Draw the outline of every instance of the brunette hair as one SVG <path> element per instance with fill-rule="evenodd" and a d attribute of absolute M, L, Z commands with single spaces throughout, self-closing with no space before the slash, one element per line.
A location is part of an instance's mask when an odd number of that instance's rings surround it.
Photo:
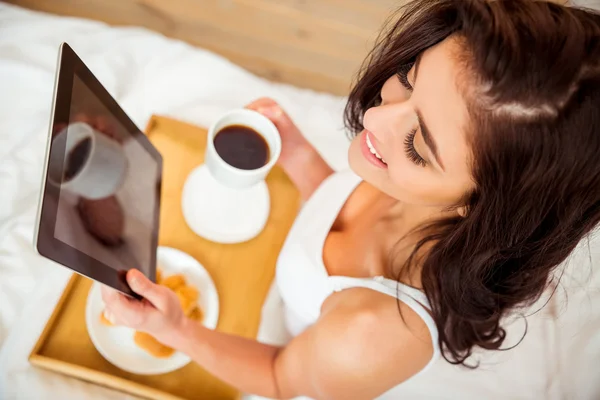
<path fill-rule="evenodd" d="M 378 104 L 382 86 L 387 79 L 414 62 L 419 53 L 451 36 L 461 45 L 456 58 L 463 68 L 458 84 L 468 106 L 469 120 L 466 134 L 472 149 L 472 174 L 476 189 L 463 200 L 467 215 L 439 221 L 424 228 L 425 236 L 416 246 L 402 270 L 418 264 L 421 268 L 422 286 L 432 305 L 432 315 L 439 331 L 439 343 L 448 362 L 465 365 L 475 346 L 499 350 L 507 334 L 500 324 L 510 311 L 534 303 L 550 285 L 553 272 L 600 220 L 600 15 L 590 10 L 570 8 L 545 1 L 518 0 L 417 0 L 407 5 L 382 34 L 365 62 L 349 98 L 345 112 L 346 126 L 355 134 L 362 130 L 362 116 L 367 109 Z M 429 250 L 421 257 L 415 256 L 426 243 Z"/>

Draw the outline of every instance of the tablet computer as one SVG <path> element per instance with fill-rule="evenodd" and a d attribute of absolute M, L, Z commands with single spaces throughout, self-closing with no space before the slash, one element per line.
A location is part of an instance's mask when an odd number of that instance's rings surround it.
<path fill-rule="evenodd" d="M 139 298 L 127 285 L 125 275 L 130 268 L 137 268 L 154 282 L 156 278 L 156 260 L 162 175 L 162 159 L 159 153 L 72 49 L 64 42 L 60 47 L 51 116 L 34 240 L 34 246 L 38 253 L 80 274 L 118 290 L 127 295 Z"/>

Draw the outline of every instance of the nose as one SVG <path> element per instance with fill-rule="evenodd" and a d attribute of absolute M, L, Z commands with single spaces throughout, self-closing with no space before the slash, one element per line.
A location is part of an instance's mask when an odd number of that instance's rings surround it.
<path fill-rule="evenodd" d="M 409 101 L 406 101 L 396 103 L 383 105 L 371 108 L 366 111 L 363 118 L 363 126 L 372 133 L 379 142 L 385 142 L 391 137 L 400 134 L 404 134 L 415 128 L 417 124 L 416 114 Z"/>

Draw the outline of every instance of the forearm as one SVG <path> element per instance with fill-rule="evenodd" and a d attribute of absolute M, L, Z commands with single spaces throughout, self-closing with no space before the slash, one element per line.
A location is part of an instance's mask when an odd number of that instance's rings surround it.
<path fill-rule="evenodd" d="M 172 338 L 169 345 L 188 355 L 196 362 L 216 377 L 244 392 L 272 398 L 279 398 L 281 394 L 278 389 L 275 371 L 275 361 L 280 349 L 279 347 L 263 344 L 256 341 L 211 330 L 197 323 L 187 320 L 181 328 Z"/>
<path fill-rule="evenodd" d="M 281 161 L 281 166 L 299 191 L 302 199 L 307 200 L 320 185 L 329 175 L 333 174 L 334 170 L 330 167 L 312 145 L 307 144 L 296 150 L 292 154 Z"/>

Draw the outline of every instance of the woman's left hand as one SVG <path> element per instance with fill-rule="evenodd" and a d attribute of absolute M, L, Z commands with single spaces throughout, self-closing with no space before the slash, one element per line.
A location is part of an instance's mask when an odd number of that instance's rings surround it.
<path fill-rule="evenodd" d="M 176 336 L 184 324 L 186 318 L 182 311 L 178 297 L 166 287 L 153 283 L 138 270 L 132 269 L 127 272 L 127 282 L 132 290 L 144 298 L 142 301 L 130 298 L 106 286 L 101 287 L 102 298 L 105 304 L 105 316 L 111 323 L 128 327 L 145 332 L 153 336 L 161 343 L 168 345 L 176 341 Z"/>

